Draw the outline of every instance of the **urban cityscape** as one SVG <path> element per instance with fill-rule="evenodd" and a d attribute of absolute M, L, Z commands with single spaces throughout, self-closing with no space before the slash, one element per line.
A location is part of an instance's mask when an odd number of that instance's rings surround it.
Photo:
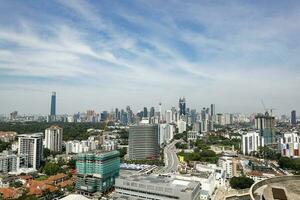
<path fill-rule="evenodd" d="M 0 199 L 37 200 L 198 200 L 300 200 L 300 128 L 299 103 L 300 77 L 297 40 L 293 37 L 299 33 L 300 3 L 296 1 L 275 2 L 230 1 L 188 1 L 83 1 L 79 0 L 28 2 L 2 0 L 0 4 L 0 37 Z M 220 69 L 214 65 L 223 65 Z"/>

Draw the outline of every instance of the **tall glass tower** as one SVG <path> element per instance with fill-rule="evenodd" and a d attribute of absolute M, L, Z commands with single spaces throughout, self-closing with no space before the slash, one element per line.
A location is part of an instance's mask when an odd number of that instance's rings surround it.
<path fill-rule="evenodd" d="M 180 116 L 183 115 L 185 116 L 186 114 L 186 102 L 185 98 L 180 98 L 179 101 L 179 112 Z"/>
<path fill-rule="evenodd" d="M 51 116 L 55 116 L 56 114 L 56 92 L 52 92 L 51 101 L 51 107 L 50 114 Z"/>

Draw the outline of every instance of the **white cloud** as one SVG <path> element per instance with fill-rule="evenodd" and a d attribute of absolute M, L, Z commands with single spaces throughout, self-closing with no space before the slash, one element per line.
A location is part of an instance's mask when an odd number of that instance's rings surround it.
<path fill-rule="evenodd" d="M 107 12 L 101 3 L 96 6 L 84 1 L 57 1 L 67 11 L 61 16 L 52 16 L 50 11 L 42 14 L 52 19 L 50 24 L 29 17 L 20 19 L 21 26 L 17 27 L 0 26 L 0 44 L 7 44 L 6 48 L 0 50 L 0 69 L 6 77 L 30 77 L 47 79 L 47 82 L 40 82 L 39 88 L 44 88 L 43 91 L 57 90 L 64 94 L 63 90 L 68 90 L 66 99 L 70 100 L 78 91 L 82 92 L 87 91 L 89 97 L 95 97 L 93 106 L 97 107 L 97 102 L 101 102 L 103 108 L 127 104 L 142 106 L 144 102 L 153 104 L 161 98 L 168 103 L 177 103 L 177 96 L 187 96 L 192 106 L 198 108 L 215 101 L 226 111 L 230 102 L 239 108 L 229 107 L 234 111 L 248 111 L 257 109 L 257 105 L 249 106 L 249 104 L 263 97 L 272 102 L 277 102 L 282 99 L 279 110 L 283 112 L 289 108 L 286 104 L 297 106 L 293 101 L 286 101 L 290 98 L 299 100 L 299 95 L 288 90 L 296 91 L 300 82 L 298 66 L 299 62 L 298 55 L 300 50 L 294 38 L 290 36 L 300 32 L 297 20 L 292 20 L 298 18 L 297 9 L 292 12 L 281 12 L 276 16 L 268 16 L 263 9 L 251 4 L 245 5 L 233 2 L 218 4 L 209 2 L 197 3 L 170 1 L 167 6 L 160 1 L 144 1 L 136 5 L 136 10 L 121 4 Z M 5 80 L 0 78 L 3 92 L 6 86 L 18 91 L 22 88 L 37 90 L 27 79 L 22 85 Z M 118 17 L 139 30 L 144 30 L 143 34 L 136 30 L 114 21 L 114 17 Z M 85 109 L 78 102 L 74 103 L 74 107 Z M 79 96 L 80 101 L 90 101 L 85 97 Z M 75 16 L 78 21 L 64 20 Z M 67 112 L 72 112 L 71 105 L 63 104 L 69 108 Z M 81 88 L 72 90 L 72 84 Z M 191 53 L 197 59 L 189 59 Z M 7 99 L 3 104 L 10 104 Z M 14 107 L 11 105 L 6 112 Z M 296 48 L 289 49 L 294 44 Z M 5 92 L 8 96 L 14 94 Z M 191 27 L 182 28 L 190 24 Z M 189 48 L 183 53 L 185 47 Z"/>

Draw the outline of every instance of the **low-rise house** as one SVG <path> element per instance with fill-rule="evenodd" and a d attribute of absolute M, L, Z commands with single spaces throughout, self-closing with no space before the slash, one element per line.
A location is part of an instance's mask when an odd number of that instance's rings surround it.
<path fill-rule="evenodd" d="M 19 197 L 20 196 L 21 196 L 20 192 L 17 191 L 19 190 L 12 188 L 0 188 L 0 193 L 2 198 L 5 199 L 15 199 Z"/>

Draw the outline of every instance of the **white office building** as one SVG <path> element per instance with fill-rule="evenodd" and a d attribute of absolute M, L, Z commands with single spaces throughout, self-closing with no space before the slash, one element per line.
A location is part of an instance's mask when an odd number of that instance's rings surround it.
<path fill-rule="evenodd" d="M 35 170 L 39 169 L 41 162 L 43 158 L 43 133 L 35 133 L 33 134 L 26 134 L 18 135 L 19 145 L 18 149 L 18 153 L 19 155 L 23 154 L 28 155 L 28 166 L 29 168 L 33 168 Z"/>
<path fill-rule="evenodd" d="M 181 119 L 177 122 L 178 132 L 179 133 L 184 133 L 182 132 L 186 131 L 186 127 L 187 125 L 185 121 Z"/>
<path fill-rule="evenodd" d="M 45 148 L 47 148 L 52 151 L 57 152 L 61 152 L 62 150 L 63 133 L 63 129 L 57 126 L 51 126 L 45 130 Z"/>
<path fill-rule="evenodd" d="M 242 151 L 244 155 L 247 155 L 254 151 L 258 151 L 260 146 L 260 139 L 262 143 L 262 147 L 264 144 L 264 138 L 260 136 L 260 133 L 253 131 L 251 132 L 247 132 L 247 133 L 242 135 L 242 139 L 241 144 Z"/>

